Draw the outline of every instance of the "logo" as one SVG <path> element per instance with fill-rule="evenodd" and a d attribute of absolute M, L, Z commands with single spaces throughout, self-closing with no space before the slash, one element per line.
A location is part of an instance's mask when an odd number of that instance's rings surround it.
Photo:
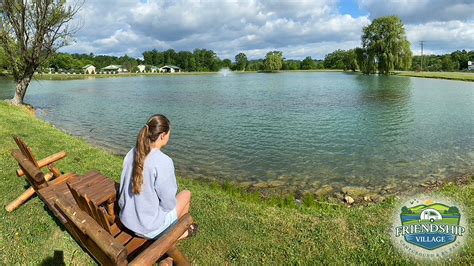
<path fill-rule="evenodd" d="M 427 259 L 437 259 L 445 257 L 452 254 L 464 244 L 467 234 L 467 228 L 465 218 L 462 214 L 462 207 L 446 199 L 436 199 L 423 196 L 419 196 L 405 202 L 397 209 L 394 215 L 394 224 L 392 232 L 392 239 L 395 245 L 409 255 Z"/>

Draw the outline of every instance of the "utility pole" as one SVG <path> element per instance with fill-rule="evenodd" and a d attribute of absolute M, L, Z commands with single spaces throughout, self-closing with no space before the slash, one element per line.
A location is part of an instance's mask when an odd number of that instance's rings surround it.
<path fill-rule="evenodd" d="M 421 49 L 421 70 L 419 71 L 423 71 L 423 50 L 424 42 L 426 42 L 422 40 L 420 41 Z"/>

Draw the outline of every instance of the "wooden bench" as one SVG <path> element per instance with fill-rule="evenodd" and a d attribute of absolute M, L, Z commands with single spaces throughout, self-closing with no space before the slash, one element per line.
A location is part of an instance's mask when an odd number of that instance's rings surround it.
<path fill-rule="evenodd" d="M 188 214 L 183 215 L 177 224 L 156 240 L 148 240 L 136 236 L 121 224 L 118 218 L 117 194 L 118 184 L 97 172 L 92 172 L 82 176 L 71 174 L 61 175 L 59 171 L 53 170 L 60 175 L 50 181 L 45 181 L 45 176 L 41 170 L 41 161 L 36 163 L 31 151 L 23 141 L 16 136 L 15 140 L 21 150 L 14 150 L 12 154 L 19 164 L 21 172 L 30 184 L 33 190 L 80 245 L 99 263 L 105 265 L 125 265 L 129 263 L 133 265 L 150 265 L 161 260 L 168 263 L 173 262 L 179 265 L 189 265 L 188 259 L 176 248 L 177 240 L 190 226 L 193 222 L 192 217 Z"/>

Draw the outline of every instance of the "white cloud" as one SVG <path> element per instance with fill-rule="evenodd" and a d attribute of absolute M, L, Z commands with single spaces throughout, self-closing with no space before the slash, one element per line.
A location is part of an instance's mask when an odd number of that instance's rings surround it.
<path fill-rule="evenodd" d="M 407 25 L 406 29 L 407 33 L 407 37 L 411 42 L 413 47 L 417 47 L 414 51 L 415 55 L 420 53 L 418 44 L 421 40 L 425 41 L 425 48 L 431 50 L 431 53 L 437 53 L 450 52 L 456 50 L 469 49 L 474 49 L 474 22 L 449 21 L 447 22 L 429 22 L 424 24 L 414 25 Z M 450 47 L 450 51 L 446 51 L 446 47 Z"/>
<path fill-rule="evenodd" d="M 474 1 L 470 0 L 382 0 L 358 0 L 360 7 L 364 9 L 370 13 L 370 18 L 372 19 L 383 16 L 396 15 L 400 17 L 404 23 L 423 23 L 433 21 L 469 20 L 474 19 Z"/>
<path fill-rule="evenodd" d="M 62 51 L 122 55 L 126 53 L 131 56 L 140 57 L 144 50 L 159 49 L 192 50 L 196 48 L 212 49 L 222 58 L 233 58 L 238 52 L 246 52 L 249 58 L 262 58 L 269 50 L 282 50 L 286 58 L 303 58 L 307 56 L 322 58 L 328 53 L 338 49 L 349 49 L 359 45 L 362 28 L 371 22 L 367 16 L 357 17 L 339 14 L 339 7 L 343 0 L 307 0 L 291 1 L 269 0 L 221 1 L 205 0 L 147 1 L 127 0 L 113 1 L 109 0 L 93 1 L 89 0 L 80 12 L 78 18 L 84 25 L 77 35 L 76 43 Z M 429 6 L 427 0 L 411 1 L 389 1 L 359 0 L 360 6 L 370 12 L 370 16 L 392 12 L 408 20 L 418 17 L 423 23 L 408 23 L 406 27 L 409 40 L 414 43 L 421 39 L 428 40 L 438 43 L 441 50 L 446 52 L 463 47 L 471 50 L 473 42 L 472 23 L 463 19 L 473 15 L 471 1 L 455 1 L 451 4 L 444 3 L 440 11 L 422 11 Z M 444 18 L 458 17 L 457 23 L 450 20 L 442 22 L 431 20 L 437 16 Z M 442 4 L 442 0 L 429 1 L 436 7 Z M 455 37 L 456 43 L 447 41 Z"/>

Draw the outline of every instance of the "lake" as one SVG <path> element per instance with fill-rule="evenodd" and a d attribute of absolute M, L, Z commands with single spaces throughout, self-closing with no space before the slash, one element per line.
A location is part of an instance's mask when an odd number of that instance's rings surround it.
<path fill-rule="evenodd" d="M 325 183 L 337 187 L 351 185 L 377 188 L 392 184 L 407 188 L 431 178 L 457 176 L 474 172 L 474 83 L 455 81 L 402 77 L 366 76 L 355 74 L 323 72 L 298 72 L 273 74 L 255 73 L 251 74 L 173 75 L 64 81 L 33 81 L 24 101 L 35 106 L 39 117 L 74 135 L 84 137 L 90 142 L 123 155 L 134 145 L 138 131 L 153 113 L 164 113 L 172 122 L 172 138 L 165 152 L 173 157 L 178 175 L 253 182 L 281 180 L 290 185 L 316 189 Z M 0 98 L 13 97 L 13 83 L 3 80 L 0 84 Z"/>

